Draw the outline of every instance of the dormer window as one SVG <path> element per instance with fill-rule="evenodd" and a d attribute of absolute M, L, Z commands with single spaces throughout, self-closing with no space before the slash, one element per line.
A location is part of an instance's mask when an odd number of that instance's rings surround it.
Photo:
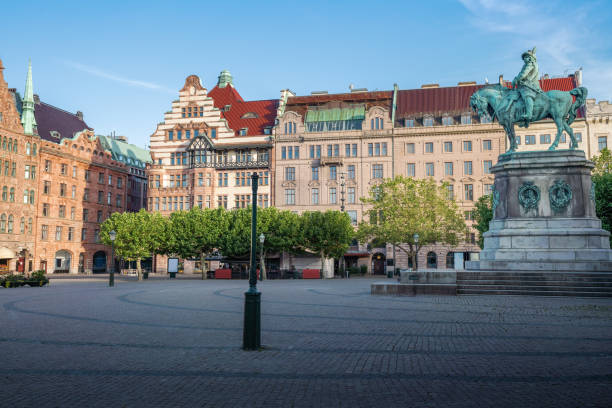
<path fill-rule="evenodd" d="M 407 127 L 414 127 L 415 125 L 415 120 L 411 118 L 412 119 L 405 119 L 404 122 L 404 126 Z"/>
<path fill-rule="evenodd" d="M 296 132 L 296 123 L 294 122 L 286 122 L 285 125 L 284 130 L 286 131 L 283 133 L 288 134 L 295 134 Z"/>
<path fill-rule="evenodd" d="M 242 115 L 241 119 L 245 119 L 258 118 L 259 116 L 254 112 L 248 112 L 243 115 Z"/>
<path fill-rule="evenodd" d="M 227 104 L 229 105 L 225 105 L 223 109 L 225 112 L 229 111 L 231 107 L 231 105 Z"/>
<path fill-rule="evenodd" d="M 426 127 L 433 126 L 434 121 L 433 117 L 424 117 L 423 122 L 423 126 L 428 126 Z"/>
<path fill-rule="evenodd" d="M 483 124 L 487 124 L 492 122 L 491 118 L 488 114 L 486 115 L 482 115 L 480 118 L 480 123 Z"/>
<path fill-rule="evenodd" d="M 450 116 L 444 116 L 442 119 L 442 123 L 444 126 L 448 126 L 453 124 L 453 118 Z"/>
<path fill-rule="evenodd" d="M 467 114 L 465 114 L 461 116 L 461 123 L 464 125 L 471 124 L 471 115 Z"/>
<path fill-rule="evenodd" d="M 241 128 L 239 132 L 239 135 L 242 136 L 246 136 L 247 134 L 248 128 Z"/>
<path fill-rule="evenodd" d="M 384 128 L 383 121 L 383 119 L 378 117 L 376 118 L 371 119 L 371 129 L 374 130 L 379 130 Z"/>
<path fill-rule="evenodd" d="M 271 129 L 270 127 L 266 127 L 265 129 L 264 127 L 264 134 L 266 135 L 270 135 L 271 133 Z"/>
<path fill-rule="evenodd" d="M 55 131 L 50 131 L 50 136 L 57 139 L 60 139 L 61 136 L 59 132 Z"/>

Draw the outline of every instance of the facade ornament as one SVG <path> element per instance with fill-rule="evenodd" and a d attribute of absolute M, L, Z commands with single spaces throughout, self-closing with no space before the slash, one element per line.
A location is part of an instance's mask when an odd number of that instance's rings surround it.
<path fill-rule="evenodd" d="M 549 193 L 550 207 L 555 211 L 563 211 L 569 204 L 572 198 L 572 194 L 571 187 L 565 181 L 561 180 L 557 180 L 549 189 Z"/>
<path fill-rule="evenodd" d="M 532 182 L 526 182 L 518 189 L 518 199 L 520 204 L 526 211 L 528 210 L 537 208 L 540 200 L 540 196 L 541 196 L 539 187 Z"/>

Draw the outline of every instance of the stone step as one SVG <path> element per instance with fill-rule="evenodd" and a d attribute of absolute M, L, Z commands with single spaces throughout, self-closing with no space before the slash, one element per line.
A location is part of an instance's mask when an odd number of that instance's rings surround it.
<path fill-rule="evenodd" d="M 492 289 L 485 289 L 481 288 L 475 289 L 463 289 L 457 288 L 457 295 L 515 295 L 538 296 L 558 296 L 581 297 L 594 297 L 603 298 L 612 297 L 612 292 L 583 292 L 579 290 L 557 290 L 553 291 L 529 290 L 520 289 L 522 290 Z"/>
<path fill-rule="evenodd" d="M 536 286 L 548 286 L 571 287 L 591 287 L 612 288 L 612 281 L 605 282 L 583 281 L 561 281 L 539 280 L 509 280 L 457 280 L 457 286 L 495 285 Z"/>
<path fill-rule="evenodd" d="M 493 279 L 526 279 L 569 280 L 574 280 L 581 281 L 585 280 L 600 281 L 612 281 L 612 273 L 605 272 L 585 273 L 557 272 L 515 272 L 501 271 L 497 272 L 479 271 L 475 271 L 471 272 L 457 272 L 457 280 L 470 280 Z"/>
<path fill-rule="evenodd" d="M 477 290 L 481 289 L 488 290 L 505 290 L 528 291 L 569 291 L 592 292 L 599 292 L 612 294 L 612 287 L 592 286 L 553 285 L 545 285 L 539 284 L 535 285 L 519 282 L 514 284 L 471 284 L 473 285 L 460 284 L 456 285 L 458 290 Z"/>

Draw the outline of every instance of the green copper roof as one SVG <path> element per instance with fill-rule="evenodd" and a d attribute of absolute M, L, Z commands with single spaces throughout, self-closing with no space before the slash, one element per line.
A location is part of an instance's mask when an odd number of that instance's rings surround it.
<path fill-rule="evenodd" d="M 105 136 L 100 135 L 96 136 L 99 138 L 102 145 L 107 151 L 110 151 L 113 159 L 134 167 L 144 168 L 146 164 L 152 162 L 151 156 L 149 151 L 128 143 Z"/>
<path fill-rule="evenodd" d="M 233 86 L 233 80 L 232 76 L 228 70 L 223 70 L 220 74 L 218 78 L 218 82 L 217 86 L 220 88 L 224 88 L 229 84 Z"/>
<path fill-rule="evenodd" d="M 363 120 L 365 117 L 365 105 L 348 108 L 338 108 L 319 110 L 308 110 L 306 116 L 306 122 L 326 122 L 333 121 L 356 120 Z"/>
<path fill-rule="evenodd" d="M 31 61 L 29 61 L 28 70 L 25 87 L 24 97 L 22 101 L 22 111 L 21 122 L 24 129 L 24 133 L 30 135 L 34 133 L 34 129 L 37 125 L 34 114 L 33 84 L 32 81 L 32 72 Z"/>

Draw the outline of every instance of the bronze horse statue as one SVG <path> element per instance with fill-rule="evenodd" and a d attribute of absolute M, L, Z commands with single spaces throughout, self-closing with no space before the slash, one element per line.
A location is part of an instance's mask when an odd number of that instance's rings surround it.
<path fill-rule="evenodd" d="M 475 92 L 470 99 L 470 105 L 480 116 L 487 115 L 492 119 L 496 117 L 499 123 L 503 127 L 508 138 L 510 147 L 508 151 L 513 152 L 517 150 L 517 145 L 514 125 L 518 124 L 522 127 L 528 127 L 529 123 L 545 119 L 551 119 L 555 122 L 557 129 L 556 137 L 548 150 L 556 150 L 564 130 L 571 138 L 570 149 L 574 150 L 579 146 L 570 126 L 576 118 L 577 110 L 584 105 L 587 95 L 587 89 L 583 87 L 578 87 L 570 91 L 562 91 L 554 90 L 546 92 L 539 92 L 535 98 L 532 118 L 528 121 L 524 120 L 525 105 L 522 98 L 517 98 L 517 91 L 498 84 L 485 86 Z M 507 98 L 511 98 L 513 103 L 504 103 L 508 108 L 499 110 L 501 102 Z"/>

